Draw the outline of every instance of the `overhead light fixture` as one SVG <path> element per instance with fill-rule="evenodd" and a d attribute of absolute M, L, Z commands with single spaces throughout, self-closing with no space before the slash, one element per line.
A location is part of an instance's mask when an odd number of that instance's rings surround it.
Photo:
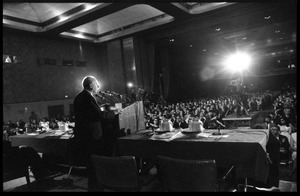
<path fill-rule="evenodd" d="M 88 3 L 84 5 L 84 10 L 89 10 L 95 7 L 97 4 L 92 4 Z"/>
<path fill-rule="evenodd" d="M 267 20 L 271 18 L 271 16 L 265 16 L 264 19 Z"/>
<path fill-rule="evenodd" d="M 220 28 L 216 28 L 215 31 L 220 31 L 222 29 Z"/>
<path fill-rule="evenodd" d="M 67 20 L 69 18 L 65 16 L 59 16 L 59 20 L 56 22 L 61 22 Z"/>

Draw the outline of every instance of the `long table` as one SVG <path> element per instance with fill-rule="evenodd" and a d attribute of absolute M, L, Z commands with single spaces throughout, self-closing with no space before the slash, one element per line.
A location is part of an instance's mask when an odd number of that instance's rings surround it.
<path fill-rule="evenodd" d="M 37 133 L 26 133 L 19 135 L 10 136 L 9 138 L 10 142 L 11 140 L 12 146 L 18 146 L 25 145 L 34 148 L 37 152 L 44 153 L 52 153 L 58 155 L 65 156 L 67 155 L 68 143 L 69 139 L 74 135 L 67 133 L 69 132 L 63 132 L 56 130 L 54 130 L 54 131 L 42 133 L 41 134 Z"/>
<path fill-rule="evenodd" d="M 260 112 L 254 111 L 255 112 L 251 111 L 253 112 L 249 112 L 249 115 L 244 115 L 238 116 L 234 114 L 231 114 L 221 119 L 223 120 L 225 124 L 230 125 L 232 125 L 236 127 L 251 127 L 251 121 L 252 121 L 254 116 L 258 114 Z"/>
<path fill-rule="evenodd" d="M 266 183 L 269 168 L 266 150 L 266 144 L 268 140 L 268 131 L 260 129 L 240 128 L 231 130 L 227 129 L 221 130 L 222 136 L 199 136 L 202 134 L 192 133 L 184 134 L 180 133 L 176 135 L 175 139 L 165 141 L 167 140 L 152 139 L 153 137 L 147 131 L 139 132 L 118 138 L 117 141 L 118 147 L 121 155 L 135 156 L 141 158 L 156 159 L 158 155 L 171 156 L 169 157 L 188 159 L 212 159 L 216 160 L 217 166 L 227 168 L 234 166 L 238 178 L 249 178 Z M 218 130 L 209 130 L 212 132 L 216 132 Z"/>

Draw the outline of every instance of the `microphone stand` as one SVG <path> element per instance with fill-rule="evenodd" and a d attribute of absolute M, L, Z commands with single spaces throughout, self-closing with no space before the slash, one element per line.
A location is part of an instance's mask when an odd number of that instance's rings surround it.
<path fill-rule="evenodd" d="M 220 128 L 220 124 L 218 127 L 218 132 L 213 132 L 212 135 L 221 135 Z"/>
<path fill-rule="evenodd" d="M 221 125 L 224 129 L 225 128 L 225 124 L 224 126 L 220 121 L 216 120 L 216 121 L 218 125 L 218 132 L 213 132 L 212 135 L 222 135 L 222 132 L 221 134 L 220 129 Z"/>

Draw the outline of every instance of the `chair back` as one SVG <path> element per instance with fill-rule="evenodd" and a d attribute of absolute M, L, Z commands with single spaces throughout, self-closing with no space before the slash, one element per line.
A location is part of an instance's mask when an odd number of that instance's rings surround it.
<path fill-rule="evenodd" d="M 164 186 L 167 191 L 178 192 L 186 192 L 190 191 L 197 192 L 212 192 L 217 191 L 217 171 L 216 164 L 215 160 L 190 160 L 180 159 L 163 156 L 158 156 L 159 170 L 161 172 L 161 176 Z"/>
<path fill-rule="evenodd" d="M 24 177 L 26 178 L 27 186 L 28 190 L 32 189 L 31 188 L 30 185 L 29 168 L 24 164 L 20 164 L 13 162 L 4 155 L 3 156 L 3 170 L 2 179 L 3 183 L 6 182 L 19 178 Z"/>
<path fill-rule="evenodd" d="M 139 191 L 138 175 L 138 171 L 136 161 L 134 156 L 130 156 L 112 157 L 98 155 L 92 154 L 91 158 L 93 162 L 98 182 L 104 188 L 117 191 L 119 190 L 124 191 L 128 190 L 129 191 Z"/>

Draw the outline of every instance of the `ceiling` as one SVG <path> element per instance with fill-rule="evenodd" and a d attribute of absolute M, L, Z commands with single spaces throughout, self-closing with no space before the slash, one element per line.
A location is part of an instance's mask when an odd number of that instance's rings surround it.
<path fill-rule="evenodd" d="M 175 20 L 180 15 L 190 15 L 203 13 L 226 6 L 233 4 L 220 2 L 216 3 L 161 3 L 157 5 L 128 3 L 81 3 L 77 2 L 69 3 L 35 3 L 25 2 L 23 3 L 3 3 L 3 25 L 7 27 L 38 33 L 52 34 L 56 34 L 60 36 L 85 40 L 90 41 L 95 43 L 99 43 L 137 32 L 157 26 L 169 23 Z M 175 15 L 167 12 L 174 12 Z M 162 5 L 167 8 L 162 9 Z"/>
<path fill-rule="evenodd" d="M 297 12 L 297 0 L 287 1 L 268 1 L 264 3 L 247 1 L 243 2 L 181 2 L 145 3 L 141 4 L 130 2 L 118 3 L 76 2 L 64 3 L 52 2 L 32 3 L 28 2 L 14 3 L 3 3 L 3 28 L 16 29 L 46 36 L 55 36 L 83 40 L 94 43 L 101 43 L 121 37 L 135 35 L 141 36 L 146 40 L 152 41 L 164 45 L 176 45 L 182 48 L 187 47 L 196 47 L 205 54 L 224 55 L 227 50 L 241 48 L 260 54 L 262 57 L 276 60 L 296 58 Z"/>

